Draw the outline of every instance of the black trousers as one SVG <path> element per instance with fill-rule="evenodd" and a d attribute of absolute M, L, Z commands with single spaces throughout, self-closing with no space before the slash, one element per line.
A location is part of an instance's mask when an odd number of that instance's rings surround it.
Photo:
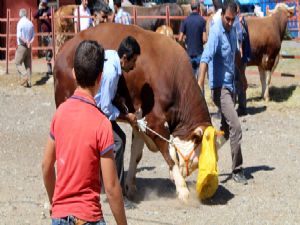
<path fill-rule="evenodd" d="M 116 121 L 111 121 L 113 131 L 114 139 L 114 145 L 115 143 L 114 152 L 115 160 L 116 162 L 117 172 L 121 187 L 123 191 L 123 195 L 125 192 L 124 171 L 124 154 L 126 142 L 126 136 L 125 134 L 117 123 Z"/>

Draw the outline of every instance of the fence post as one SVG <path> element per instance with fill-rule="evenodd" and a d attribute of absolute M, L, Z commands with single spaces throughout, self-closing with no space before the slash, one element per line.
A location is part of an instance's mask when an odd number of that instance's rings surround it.
<path fill-rule="evenodd" d="M 136 25 L 137 23 L 137 10 L 135 6 L 133 8 L 133 24 Z"/>
<path fill-rule="evenodd" d="M 32 76 L 32 68 L 33 54 L 33 42 L 31 45 L 31 53 L 29 54 L 31 54 L 30 69 L 30 73 L 31 75 L 29 76 Z M 29 18 L 29 20 L 32 22 L 33 21 L 32 10 L 30 7 L 28 12 Z"/>
<path fill-rule="evenodd" d="M 55 8 L 51 7 L 51 23 L 52 39 L 52 49 L 53 59 L 55 63 L 56 55 L 56 45 L 55 47 L 56 42 L 55 39 L 56 41 L 55 28 L 55 23 L 54 19 L 55 21 L 54 14 L 54 9 Z"/>
<path fill-rule="evenodd" d="M 166 8 L 166 25 L 169 26 L 170 26 L 170 14 L 169 5 L 167 5 Z"/>
<path fill-rule="evenodd" d="M 9 55 L 10 39 L 9 41 L 10 37 L 10 9 L 7 9 L 6 27 L 6 74 L 9 74 L 8 65 L 9 59 Z"/>
<path fill-rule="evenodd" d="M 76 33 L 80 32 L 80 14 L 79 5 L 77 8 L 77 32 Z"/>

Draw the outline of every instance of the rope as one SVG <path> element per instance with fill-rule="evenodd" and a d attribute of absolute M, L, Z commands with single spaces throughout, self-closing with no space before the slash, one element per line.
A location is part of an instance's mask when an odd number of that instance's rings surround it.
<path fill-rule="evenodd" d="M 139 130 L 145 133 L 146 131 L 147 130 L 148 130 L 159 137 L 163 140 L 169 143 L 170 144 L 174 145 L 173 141 L 172 140 L 172 139 L 169 140 L 164 137 L 155 131 L 151 129 L 151 128 L 147 126 L 147 121 L 145 120 L 145 116 L 144 118 L 137 120 L 137 125 L 138 123 Z"/>

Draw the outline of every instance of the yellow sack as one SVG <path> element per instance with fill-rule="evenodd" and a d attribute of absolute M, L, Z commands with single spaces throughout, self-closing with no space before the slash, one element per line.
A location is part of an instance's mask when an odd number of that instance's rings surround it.
<path fill-rule="evenodd" d="M 215 145 L 216 131 L 214 127 L 210 126 L 205 129 L 202 141 L 202 146 L 200 155 L 199 160 L 199 166 L 198 164 L 199 169 L 196 186 L 196 190 L 198 194 L 198 197 L 202 200 L 212 197 L 215 193 L 218 187 L 218 168 L 217 163 L 218 159 L 216 150 Z"/>

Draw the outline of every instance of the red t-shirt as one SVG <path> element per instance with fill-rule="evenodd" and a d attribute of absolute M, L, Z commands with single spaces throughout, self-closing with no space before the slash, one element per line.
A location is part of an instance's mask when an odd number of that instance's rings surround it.
<path fill-rule="evenodd" d="M 97 221 L 103 218 L 100 202 L 100 193 L 101 189 L 100 180 L 100 156 L 113 149 L 114 142 L 111 124 L 109 120 L 97 109 L 94 99 L 77 90 L 76 90 L 73 96 L 61 105 L 57 110 L 51 123 L 50 134 L 55 142 L 57 174 L 52 206 L 52 218 L 60 218 L 72 215 L 81 219 L 92 222 Z"/>

